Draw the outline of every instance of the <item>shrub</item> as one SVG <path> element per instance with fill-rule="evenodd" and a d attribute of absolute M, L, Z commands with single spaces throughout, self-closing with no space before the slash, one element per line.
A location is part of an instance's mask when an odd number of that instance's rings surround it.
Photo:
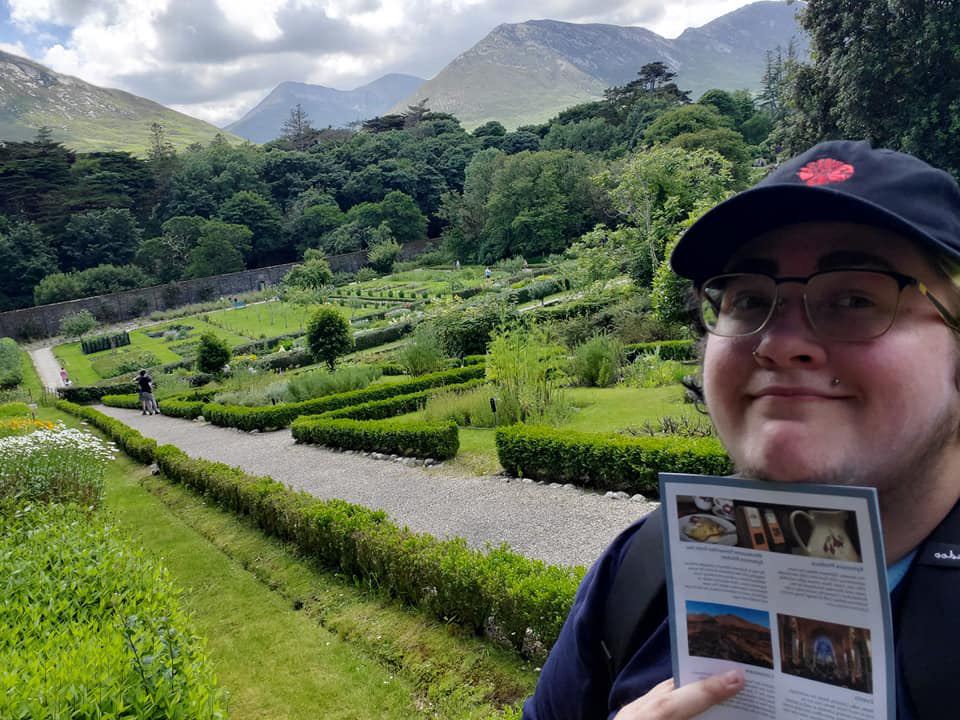
<path fill-rule="evenodd" d="M 391 237 L 375 245 L 368 250 L 367 257 L 371 267 L 376 271 L 382 273 L 387 273 L 391 272 L 394 264 L 401 252 L 402 247 Z"/>
<path fill-rule="evenodd" d="M 60 320 L 59 333 L 67 337 L 74 337 L 78 338 L 96 327 L 98 323 L 92 312 L 83 309 L 65 316 Z"/>
<path fill-rule="evenodd" d="M 689 371 L 677 360 L 662 360 L 658 354 L 640 354 L 624 371 L 623 383 L 628 386 L 642 388 L 650 388 L 663 387 L 680 383 Z"/>
<path fill-rule="evenodd" d="M 230 360 L 231 352 L 228 344 L 213 332 L 206 332 L 201 335 L 196 358 L 197 368 L 200 372 L 218 375 L 222 373 L 224 367 Z"/>
<path fill-rule="evenodd" d="M 140 409 L 141 405 L 137 394 L 126 394 L 124 395 L 105 395 L 101 397 L 101 403 L 106 406 L 128 409 Z"/>
<path fill-rule="evenodd" d="M 73 403 L 89 403 L 99 401 L 104 395 L 113 394 L 122 394 L 137 393 L 139 387 L 133 382 L 98 386 L 73 386 L 57 389 L 58 396 L 66 401 Z"/>
<path fill-rule="evenodd" d="M 118 347 L 130 345 L 131 341 L 127 332 L 104 335 L 83 339 L 81 342 L 81 349 L 83 354 L 88 354 Z"/>
<path fill-rule="evenodd" d="M 326 417 L 305 416 L 297 419 L 291 426 L 293 437 L 301 442 L 311 442 L 345 449 L 380 452 L 405 456 L 447 459 L 455 456 L 459 446 L 458 432 L 456 424 L 438 425 L 414 424 L 397 427 L 394 423 L 374 420 L 331 419 Z"/>
<path fill-rule="evenodd" d="M 336 359 L 350 350 L 353 345 L 349 323 L 338 310 L 330 306 L 322 306 L 312 313 L 308 321 L 306 334 L 307 346 L 316 361 L 326 363 L 332 372 L 335 367 Z"/>
<path fill-rule="evenodd" d="M 290 377 L 286 384 L 284 400 L 288 402 L 299 402 L 315 398 L 364 388 L 382 375 L 382 370 L 374 366 L 354 366 L 342 367 L 332 372 L 321 370 L 303 373 Z"/>
<path fill-rule="evenodd" d="M 515 309 L 502 301 L 493 300 L 465 306 L 459 306 L 451 309 L 428 321 L 434 329 L 448 355 L 460 357 L 464 355 L 485 353 L 492 334 L 502 325 L 515 317 Z"/>
<path fill-rule="evenodd" d="M 666 472 L 723 475 L 733 472 L 732 464 L 718 440 L 711 438 L 629 437 L 612 434 L 593 434 L 543 427 L 518 425 L 496 430 L 497 453 L 502 465 L 510 474 L 555 482 L 566 482 L 608 490 L 615 490 L 656 495 L 659 491 L 658 472 Z"/>
<path fill-rule="evenodd" d="M 486 377 L 497 386 L 497 425 L 519 422 L 554 422 L 562 418 L 569 409 L 561 390 L 567 379 L 562 369 L 566 362 L 564 349 L 552 340 L 548 329 L 541 325 L 528 324 L 516 326 L 503 330 L 490 341 L 486 364 Z"/>
<path fill-rule="evenodd" d="M 10 389 L 19 386 L 23 379 L 23 361 L 18 347 L 16 343 L 12 338 L 0 338 L 0 389 Z"/>
<path fill-rule="evenodd" d="M 623 345 L 617 338 L 606 335 L 596 335 L 575 349 L 571 367 L 572 373 L 578 385 L 589 386 L 605 387 L 615 384 L 619 378 L 620 370 L 624 362 L 625 356 Z"/>
<path fill-rule="evenodd" d="M 157 402 L 161 412 L 164 415 L 192 420 L 202 415 L 202 408 L 206 401 L 198 400 L 193 400 L 167 399 Z"/>
<path fill-rule="evenodd" d="M 431 394 L 426 403 L 423 413 L 424 421 L 430 423 L 443 422 L 455 422 L 458 426 L 491 427 L 496 426 L 496 418 L 489 400 L 495 395 L 495 389 L 484 382 L 483 386 L 464 389 L 465 386 L 457 386 Z"/>
<path fill-rule="evenodd" d="M 30 408 L 25 402 L 7 402 L 9 403 L 0 404 L 0 417 L 29 417 L 33 414 Z"/>
<path fill-rule="evenodd" d="M 409 375 L 418 376 L 437 371 L 443 368 L 447 360 L 447 356 L 436 332 L 432 327 L 426 324 L 422 324 L 415 329 L 411 337 L 401 349 L 397 356 L 400 364 Z"/>
<path fill-rule="evenodd" d="M 639 343 L 630 344 L 625 346 L 628 360 L 632 362 L 638 356 L 644 354 L 654 354 L 665 360 L 692 361 L 697 360 L 697 343 L 693 340 L 674 340 L 666 341 Z"/>
<path fill-rule="evenodd" d="M 354 334 L 354 350 L 364 350 L 398 340 L 405 336 L 412 329 L 413 325 L 409 322 L 397 322 L 386 326 L 358 332 Z"/>
<path fill-rule="evenodd" d="M 374 400 L 326 412 L 318 416 L 327 419 L 341 419 L 378 420 L 418 411 L 424 408 L 426 404 L 433 395 L 443 392 L 443 389 L 432 388 L 379 400 Z M 485 383 L 482 379 L 478 378 L 450 387 L 463 391 Z M 444 420 L 438 424 L 446 424 L 447 420 Z"/>

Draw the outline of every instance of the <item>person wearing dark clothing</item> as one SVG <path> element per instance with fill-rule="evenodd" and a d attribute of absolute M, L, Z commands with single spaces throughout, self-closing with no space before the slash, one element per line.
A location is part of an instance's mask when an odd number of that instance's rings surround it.
<path fill-rule="evenodd" d="M 956 717 L 954 690 L 960 683 L 960 617 L 953 607 L 960 588 L 960 188 L 951 176 L 912 156 L 853 141 L 829 141 L 784 163 L 755 187 L 720 204 L 690 226 L 670 258 L 675 273 L 692 281 L 707 334 L 702 356 L 702 400 L 739 476 L 760 480 L 873 487 L 878 493 L 893 619 L 898 720 Z M 740 667 L 679 688 L 673 683 L 666 603 L 653 602 L 635 627 L 620 630 L 629 641 L 618 665 L 604 641 L 622 611 L 614 591 L 625 578 L 647 591 L 633 558 L 663 551 L 646 537 L 633 553 L 633 542 L 659 517 L 650 515 L 621 534 L 585 576 L 565 624 L 543 668 L 535 693 L 524 705 L 525 720 L 600 718 L 623 720 L 687 720 L 735 696 L 749 681 Z"/>
<path fill-rule="evenodd" d="M 153 378 L 142 368 L 135 379 L 139 389 L 139 397 L 142 413 L 152 415 L 159 411 L 153 393 Z"/>

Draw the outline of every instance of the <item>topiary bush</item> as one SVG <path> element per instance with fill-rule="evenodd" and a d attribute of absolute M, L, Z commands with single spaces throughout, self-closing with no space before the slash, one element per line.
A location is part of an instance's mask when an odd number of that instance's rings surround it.
<path fill-rule="evenodd" d="M 297 419 L 291 426 L 293 437 L 300 442 L 315 443 L 350 450 L 372 451 L 403 456 L 441 459 L 448 459 L 455 456 L 459 447 L 458 428 L 452 423 L 441 425 L 411 424 L 397 427 L 393 422 L 372 420 L 333 419 L 322 416 L 306 416 Z"/>

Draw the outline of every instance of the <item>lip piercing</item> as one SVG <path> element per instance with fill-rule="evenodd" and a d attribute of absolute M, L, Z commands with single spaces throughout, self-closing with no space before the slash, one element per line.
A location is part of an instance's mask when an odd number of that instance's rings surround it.
<path fill-rule="evenodd" d="M 833 378 L 831 382 L 831 386 L 838 386 L 840 383 L 840 379 L 835 377 L 836 378 Z"/>

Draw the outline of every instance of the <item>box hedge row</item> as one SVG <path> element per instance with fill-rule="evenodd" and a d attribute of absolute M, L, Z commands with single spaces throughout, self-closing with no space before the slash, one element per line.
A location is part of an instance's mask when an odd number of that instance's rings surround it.
<path fill-rule="evenodd" d="M 122 395 L 104 395 L 101 399 L 101 403 L 107 406 L 128 409 L 141 409 L 139 394 L 124 394 Z"/>
<path fill-rule="evenodd" d="M 322 418 L 331 419 L 378 420 L 418 411 L 423 409 L 428 398 L 439 391 L 445 390 L 453 387 L 458 391 L 467 390 L 486 383 L 485 378 L 476 378 L 463 383 L 459 383 L 454 386 L 449 385 L 393 397 L 382 400 L 375 400 L 330 411 L 322 414 Z"/>
<path fill-rule="evenodd" d="M 434 425 L 420 423 L 398 426 L 394 423 L 383 420 L 332 419 L 322 415 L 300 417 L 291 424 L 292 435 L 298 442 L 315 443 L 349 450 L 370 451 L 410 457 L 431 458 L 442 460 L 454 457 L 459 449 L 458 427 L 453 423 Z"/>
<path fill-rule="evenodd" d="M 136 457 L 145 463 L 155 460 L 168 478 L 181 483 L 218 502 L 224 508 L 251 518 L 263 532 L 295 544 L 302 552 L 404 602 L 421 607 L 442 620 L 459 622 L 478 633 L 488 630 L 497 638 L 506 638 L 520 652 L 535 652 L 538 641 L 547 649 L 555 642 L 583 574 L 583 568 L 564 568 L 523 557 L 504 545 L 486 552 L 470 548 L 462 538 L 442 540 L 390 524 L 385 513 L 337 500 L 323 500 L 302 492 L 295 492 L 268 477 L 256 477 L 224 464 L 191 458 L 173 445 L 158 447 L 152 442 L 151 452 Z M 141 434 L 91 408 L 61 401 L 57 407 L 85 418 L 111 436 L 125 449 Z"/>
<path fill-rule="evenodd" d="M 60 398 L 69 402 L 82 404 L 99 401 L 105 395 L 112 395 L 137 393 L 139 387 L 133 382 L 127 382 L 118 384 L 89 386 L 74 386 L 58 388 L 57 392 Z"/>
<path fill-rule="evenodd" d="M 170 398 L 158 402 L 161 414 L 168 416 L 192 420 L 202 415 L 203 406 L 207 403 L 202 400 L 193 401 Z"/>
<path fill-rule="evenodd" d="M 413 324 L 406 321 L 391 324 L 380 328 L 375 328 L 354 333 L 354 351 L 364 350 L 398 340 L 407 334 L 412 330 Z"/>
<path fill-rule="evenodd" d="M 732 473 L 733 466 L 722 445 L 715 438 L 628 437 L 612 434 L 598 434 L 519 424 L 497 429 L 495 437 L 499 460 L 510 475 L 554 482 L 570 483 L 600 489 L 657 495 L 659 491 L 658 472 L 722 475 Z"/>
<path fill-rule="evenodd" d="M 656 354 L 663 360 L 691 361 L 697 359 L 697 342 L 693 340 L 677 340 L 673 341 L 666 341 L 628 344 L 624 347 L 628 358 L 631 362 L 641 355 L 648 354 Z"/>
<path fill-rule="evenodd" d="M 139 432 L 121 422 L 94 409 L 64 400 L 56 402 L 56 408 L 82 418 L 101 430 L 113 440 L 129 455 L 140 462 L 147 464 L 154 462 L 157 445 L 155 440 L 145 437 Z"/>
<path fill-rule="evenodd" d="M 416 392 L 430 388 L 461 383 L 483 375 L 485 371 L 483 365 L 473 365 L 467 367 L 433 373 L 408 381 L 385 385 L 381 385 L 335 394 L 300 402 L 257 407 L 231 406 L 209 403 L 203 407 L 202 415 L 209 421 L 220 426 L 233 427 L 244 430 L 262 430 L 285 427 L 300 415 L 314 415 L 362 403 Z"/>

